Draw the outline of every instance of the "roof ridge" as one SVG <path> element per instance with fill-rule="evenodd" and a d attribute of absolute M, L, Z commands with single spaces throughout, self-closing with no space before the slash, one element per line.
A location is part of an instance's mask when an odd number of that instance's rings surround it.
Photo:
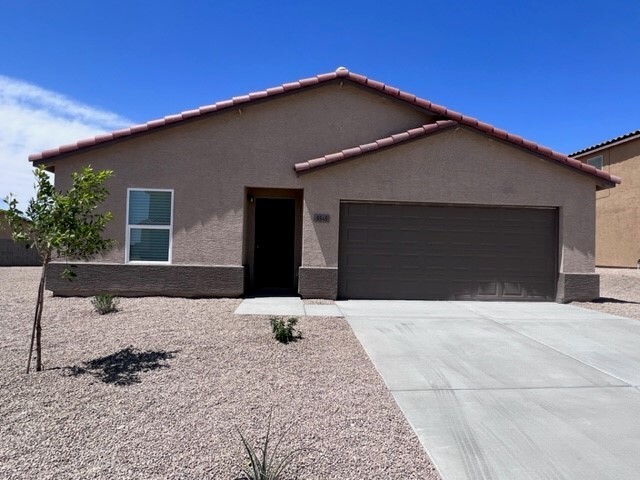
<path fill-rule="evenodd" d="M 440 120 L 433 123 L 427 124 L 391 135 L 366 144 L 362 144 L 358 146 L 349 148 L 306 161 L 294 164 L 294 170 L 298 173 L 303 173 L 316 168 L 329 165 L 338 162 L 392 146 L 425 136 L 454 127 L 459 124 L 452 120 Z"/>
<path fill-rule="evenodd" d="M 342 66 L 335 71 L 322 74 L 243 95 L 165 117 L 127 128 L 85 139 L 29 155 L 29 161 L 43 163 L 46 159 L 155 129 L 214 112 L 221 111 L 265 98 L 275 96 L 338 79 L 346 79 L 416 106 L 487 134 L 539 154 L 549 159 L 569 166 L 613 183 L 620 183 L 620 178 L 548 148 L 468 116 L 403 91 L 397 88 L 352 72 Z"/>

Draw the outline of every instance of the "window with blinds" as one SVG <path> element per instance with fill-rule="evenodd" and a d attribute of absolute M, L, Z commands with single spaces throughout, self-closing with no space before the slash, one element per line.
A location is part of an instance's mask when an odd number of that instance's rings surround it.
<path fill-rule="evenodd" d="M 129 189 L 127 207 L 127 229 L 126 262 L 160 262 L 169 263 L 171 259 L 173 204 L 173 190 L 147 189 Z"/>

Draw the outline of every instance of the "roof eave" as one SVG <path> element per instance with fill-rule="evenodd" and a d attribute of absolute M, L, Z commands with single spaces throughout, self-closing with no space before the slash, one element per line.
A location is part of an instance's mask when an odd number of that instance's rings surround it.
<path fill-rule="evenodd" d="M 443 120 L 458 122 L 461 126 L 465 126 L 524 149 L 561 164 L 590 175 L 605 188 L 610 188 L 607 183 L 619 183 L 620 179 L 585 165 L 579 161 L 491 125 L 403 91 L 399 89 L 358 74 L 350 72 L 346 69 L 340 68 L 334 72 L 315 76 L 261 91 L 219 102 L 215 104 L 169 116 L 125 129 L 91 138 L 30 155 L 29 159 L 35 165 L 45 164 L 54 169 L 54 163 L 69 156 L 84 152 L 130 138 L 189 121 L 205 117 L 215 113 L 241 108 L 246 104 L 280 97 L 284 95 L 312 87 L 345 80 L 368 88 L 422 109 L 426 112 L 438 116 Z"/>
<path fill-rule="evenodd" d="M 612 188 L 622 182 L 619 178 L 611 176 L 615 179 L 610 180 L 600 175 L 608 175 L 607 173 L 596 169 L 594 167 L 583 164 L 579 166 L 570 164 L 567 162 L 563 162 L 561 158 L 552 159 L 547 153 L 529 147 L 524 143 L 519 145 L 502 138 L 487 134 L 488 137 L 492 140 L 498 141 L 506 145 L 517 148 L 527 153 L 532 154 L 541 159 L 551 163 L 568 169 L 572 172 L 588 176 L 590 179 L 595 180 L 597 190 Z M 470 131 L 482 134 L 483 132 L 479 132 L 476 128 L 460 125 L 460 128 L 465 128 Z M 576 162 L 579 160 L 567 159 Z"/>

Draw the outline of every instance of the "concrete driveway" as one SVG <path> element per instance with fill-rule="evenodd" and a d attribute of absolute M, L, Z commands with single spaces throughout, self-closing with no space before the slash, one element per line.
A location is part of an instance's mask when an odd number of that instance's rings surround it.
<path fill-rule="evenodd" d="M 549 303 L 416 302 L 412 301 L 352 301 L 336 302 L 374 363 L 444 480 L 518 479 L 640 479 L 640 352 L 640 321 L 613 316 L 572 306 Z"/>

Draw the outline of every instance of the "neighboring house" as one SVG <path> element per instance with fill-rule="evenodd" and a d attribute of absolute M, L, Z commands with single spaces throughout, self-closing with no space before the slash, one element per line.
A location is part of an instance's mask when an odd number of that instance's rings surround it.
<path fill-rule="evenodd" d="M 570 156 L 611 174 L 623 177 L 625 181 L 620 187 L 614 189 L 599 191 L 596 196 L 596 265 L 604 267 L 636 267 L 640 254 L 640 130 L 629 133 L 575 152 Z"/>
<path fill-rule="evenodd" d="M 28 247 L 22 244 L 15 243 L 12 238 L 12 233 L 6 220 L 4 211 L 0 210 L 0 266 L 37 266 L 42 264 L 41 258 L 38 254 L 36 249 Z"/>
<path fill-rule="evenodd" d="M 620 179 L 547 148 L 376 81 L 343 69 L 235 98 L 29 156 L 32 162 L 55 172 L 56 188 L 68 188 L 71 173 L 86 165 L 116 172 L 108 184 L 110 196 L 103 206 L 115 215 L 105 235 L 118 240 L 118 247 L 97 260 L 79 265 L 77 281 L 60 280 L 54 268 L 46 285 L 57 295 L 90 295 L 100 291 L 124 295 L 239 296 L 253 291 L 298 292 L 302 297 L 340 298 L 551 300 L 593 299 L 599 295 L 599 278 L 594 272 L 595 191 L 613 187 Z"/>

